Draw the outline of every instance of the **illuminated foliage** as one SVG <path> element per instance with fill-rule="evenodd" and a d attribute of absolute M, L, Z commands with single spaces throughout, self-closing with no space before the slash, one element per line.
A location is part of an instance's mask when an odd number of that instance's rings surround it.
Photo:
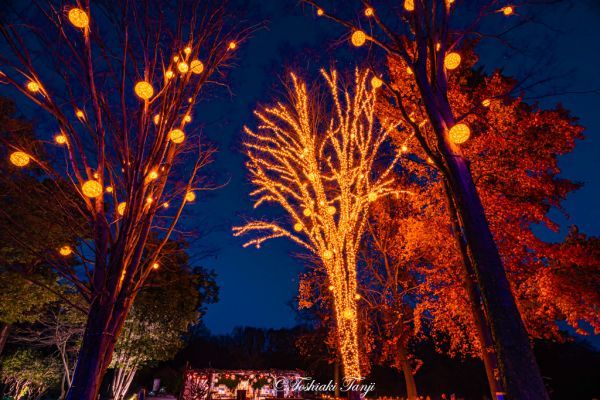
<path fill-rule="evenodd" d="M 235 235 L 254 233 L 258 236 L 248 241 L 245 246 L 254 245 L 258 247 L 266 240 L 281 237 L 289 238 L 315 256 L 323 265 L 330 283 L 340 352 L 346 377 L 361 377 L 356 296 L 357 285 L 356 276 L 357 254 L 365 228 L 366 220 L 372 199 L 398 192 L 393 189 L 392 169 L 399 159 L 399 154 L 391 156 L 386 167 L 375 173 L 374 162 L 395 124 L 375 117 L 376 89 L 368 89 L 369 72 L 356 70 L 353 89 L 341 90 L 336 70 L 329 73 L 322 71 L 330 93 L 331 110 L 322 109 L 315 95 L 309 91 L 307 85 L 292 74 L 292 86 L 289 90 L 290 104 L 278 103 L 255 113 L 261 122 L 257 131 L 246 128 L 248 138 L 245 143 L 251 181 L 256 188 L 251 194 L 256 197 L 255 208 L 264 203 L 275 203 L 282 207 L 292 222 L 287 226 L 277 222 L 255 221 L 234 229 Z"/>

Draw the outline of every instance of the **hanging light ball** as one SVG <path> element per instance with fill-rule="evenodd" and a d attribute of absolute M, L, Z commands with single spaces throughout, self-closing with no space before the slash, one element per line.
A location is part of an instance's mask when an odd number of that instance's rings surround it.
<path fill-rule="evenodd" d="M 461 62 L 461 55 L 455 52 L 451 52 L 446 55 L 444 61 L 444 65 L 446 69 L 451 70 L 457 69 Z"/>
<path fill-rule="evenodd" d="M 126 208 L 126 202 L 122 202 L 118 204 L 117 209 L 117 213 L 121 216 L 123 216 L 125 212 Z"/>
<path fill-rule="evenodd" d="M 401 152 L 406 153 L 408 151 L 408 147 L 406 145 L 402 145 L 401 148 Z"/>
<path fill-rule="evenodd" d="M 12 153 L 11 153 L 9 157 L 11 163 L 16 166 L 19 167 L 23 167 L 29 164 L 30 160 L 30 156 L 26 153 L 21 151 L 16 151 Z"/>
<path fill-rule="evenodd" d="M 148 177 L 149 180 L 153 180 L 157 178 L 158 178 L 158 172 L 154 170 L 153 170 L 149 172 Z"/>
<path fill-rule="evenodd" d="M 368 194 L 368 198 L 369 202 L 373 202 L 373 201 L 377 200 L 377 194 L 375 192 L 371 192 Z"/>
<path fill-rule="evenodd" d="M 26 87 L 29 91 L 34 93 L 39 92 L 40 88 L 40 86 L 37 82 L 33 81 L 29 81 L 28 83 L 27 81 Z"/>
<path fill-rule="evenodd" d="M 192 73 L 196 74 L 200 74 L 203 72 L 204 68 L 204 67 L 203 63 L 199 60 L 196 59 L 191 61 L 190 65 Z"/>
<path fill-rule="evenodd" d="M 371 7 L 367 7 L 364 12 L 365 16 L 370 17 L 374 15 L 374 9 Z"/>
<path fill-rule="evenodd" d="M 355 300 L 360 300 L 361 299 L 361 295 L 360 294 L 356 294 L 355 296 Z"/>
<path fill-rule="evenodd" d="M 160 114 L 155 114 L 153 118 L 153 121 L 155 125 L 158 125 L 160 121 Z"/>
<path fill-rule="evenodd" d="M 67 143 L 67 139 L 66 135 L 62 134 L 59 134 L 55 135 L 54 139 L 56 144 L 63 145 Z"/>
<path fill-rule="evenodd" d="M 376 89 L 381 87 L 383 85 L 383 81 L 379 78 L 375 76 L 371 79 L 371 86 Z"/>
<path fill-rule="evenodd" d="M 298 222 L 296 223 L 295 223 L 293 227 L 296 232 L 298 232 L 302 231 L 303 227 L 304 226 L 300 223 Z"/>
<path fill-rule="evenodd" d="M 68 245 L 64 245 L 66 246 L 62 246 L 59 250 L 59 253 L 63 256 L 69 256 L 73 252 L 72 248 Z"/>
<path fill-rule="evenodd" d="M 170 69 L 165 72 L 165 77 L 167 80 L 173 78 L 174 74 L 172 70 L 171 71 Z"/>
<path fill-rule="evenodd" d="M 82 186 L 82 191 L 84 195 L 88 197 L 93 198 L 100 196 L 103 192 L 103 190 L 102 186 L 98 181 L 94 180 L 87 180 Z"/>
<path fill-rule="evenodd" d="M 460 123 L 453 126 L 449 131 L 449 139 L 455 144 L 461 144 L 465 142 L 469 139 L 471 132 L 469 126 L 463 123 Z"/>
<path fill-rule="evenodd" d="M 183 119 L 184 122 L 187 123 L 191 122 L 192 118 L 191 115 L 187 114 L 186 114 Z"/>
<path fill-rule="evenodd" d="M 159 269 L 160 266 L 159 263 L 156 262 L 152 264 L 152 268 L 155 270 Z"/>
<path fill-rule="evenodd" d="M 510 6 L 506 6 L 501 9 L 502 12 L 505 16 L 509 16 L 513 14 L 514 12 L 514 7 Z"/>
<path fill-rule="evenodd" d="M 69 10 L 68 14 L 68 18 L 72 25 L 76 27 L 81 29 L 89 27 L 89 17 L 87 13 L 83 10 L 75 7 Z"/>
<path fill-rule="evenodd" d="M 182 143 L 185 139 L 185 134 L 182 130 L 178 129 L 174 129 L 169 132 L 169 138 L 173 143 L 178 144 Z"/>
<path fill-rule="evenodd" d="M 312 212 L 309 208 L 305 208 L 303 211 L 303 215 L 307 217 L 309 217 L 312 213 Z"/>
<path fill-rule="evenodd" d="M 153 96 L 154 92 L 153 86 L 148 82 L 146 81 L 141 81 L 136 83 L 134 90 L 137 96 L 144 100 L 148 100 L 149 99 Z"/>
<path fill-rule="evenodd" d="M 188 191 L 185 196 L 185 200 L 188 202 L 192 202 L 195 201 L 196 197 L 196 194 L 192 191 Z"/>
<path fill-rule="evenodd" d="M 85 113 L 81 110 L 77 109 L 75 113 L 76 117 L 83 120 L 84 118 L 85 120 Z"/>
<path fill-rule="evenodd" d="M 334 290 L 334 286 L 333 285 L 329 285 L 328 288 L 329 291 L 333 291 Z"/>
<path fill-rule="evenodd" d="M 351 36 L 351 42 L 355 47 L 359 47 L 365 44 L 366 40 L 367 40 L 367 36 L 364 31 L 360 30 L 355 30 Z"/>
<path fill-rule="evenodd" d="M 330 215 L 335 215 L 336 211 L 336 207 L 332 206 L 328 206 L 326 210 L 327 214 Z"/>
<path fill-rule="evenodd" d="M 323 16 L 324 14 L 324 10 L 320 8 L 318 8 L 317 11 L 317 15 L 319 16 Z"/>
<path fill-rule="evenodd" d="M 415 7 L 414 0 L 405 0 L 404 2 L 404 6 L 405 10 L 410 12 L 414 11 Z"/>
<path fill-rule="evenodd" d="M 348 319 L 352 319 L 354 316 L 354 312 L 350 309 L 348 308 L 344 310 L 343 315 L 344 318 L 350 320 Z"/>
<path fill-rule="evenodd" d="M 184 61 L 182 61 L 177 64 L 177 68 L 179 72 L 183 74 L 188 72 L 189 70 L 189 65 Z"/>
<path fill-rule="evenodd" d="M 481 104 L 482 104 L 482 106 L 487 108 L 488 107 L 491 105 L 491 100 L 489 99 L 484 99 Z"/>
<path fill-rule="evenodd" d="M 228 46 L 229 49 L 231 50 L 235 50 L 237 47 L 237 43 L 235 41 L 231 41 Z"/>
<path fill-rule="evenodd" d="M 330 250 L 325 250 L 323 253 L 323 255 L 324 259 L 329 260 L 333 258 L 333 252 Z"/>
<path fill-rule="evenodd" d="M 187 55 L 189 55 L 192 51 L 191 47 L 189 46 L 188 46 L 184 48 L 184 53 Z"/>

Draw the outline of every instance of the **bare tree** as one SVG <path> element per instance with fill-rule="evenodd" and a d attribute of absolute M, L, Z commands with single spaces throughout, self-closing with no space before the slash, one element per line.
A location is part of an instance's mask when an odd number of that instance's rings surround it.
<path fill-rule="evenodd" d="M 449 198 L 456 213 L 460 234 L 464 240 L 472 269 L 474 273 L 498 358 L 500 374 L 508 397 L 512 399 L 548 399 L 547 393 L 532 351 L 527 333 L 510 288 L 502 262 L 469 168 L 469 161 L 462 154 L 459 145 L 469 138 L 470 128 L 463 120 L 467 116 L 454 114 L 448 97 L 447 75 L 460 64 L 461 58 L 458 51 L 463 40 L 473 36 L 483 36 L 479 29 L 484 18 L 491 15 L 514 16 L 516 6 L 493 0 L 482 2 L 456 2 L 452 0 L 405 0 L 397 7 L 384 5 L 378 6 L 367 0 L 356 2 L 361 6 L 369 29 L 365 31 L 360 22 L 339 14 L 349 9 L 348 4 L 338 13 L 313 0 L 303 0 L 315 7 L 317 14 L 350 29 L 352 45 L 359 47 L 369 43 L 384 51 L 387 56 L 396 58 L 405 64 L 417 88 L 418 97 L 407 96 L 392 86 L 388 89 L 403 117 L 403 127 L 407 133 L 407 138 L 414 138 L 444 178 L 449 190 Z M 462 6 L 465 11 L 460 19 L 458 11 Z M 486 105 L 474 104 L 473 109 Z M 432 129 L 423 129 L 426 123 Z M 490 379 L 490 388 L 495 383 Z"/>
<path fill-rule="evenodd" d="M 261 123 L 257 131 L 246 129 L 248 139 L 245 143 L 251 180 L 256 188 L 251 194 L 257 197 L 255 207 L 265 203 L 275 203 L 282 207 L 293 222 L 289 228 L 279 222 L 255 221 L 234 229 L 235 235 L 258 233 L 258 237 L 247 242 L 244 246 L 257 245 L 271 238 L 286 237 L 297 243 L 320 260 L 326 271 L 332 290 L 333 304 L 339 348 L 345 377 L 361 378 L 359 335 L 357 312 L 357 288 L 356 271 L 357 255 L 365 227 L 370 203 L 380 197 L 394 193 L 392 171 L 401 154 L 392 155 L 384 168 L 376 173 L 374 164 L 389 133 L 396 126 L 393 122 L 376 120 L 375 114 L 378 80 L 372 81 L 372 88 L 368 88 L 369 72 L 356 70 L 353 85 L 341 90 L 337 71 L 323 72 L 331 98 L 322 100 L 292 73 L 292 87 L 288 89 L 289 103 L 279 103 L 256 113 Z"/>
<path fill-rule="evenodd" d="M 88 315 L 71 387 L 67 396 L 70 400 L 95 399 L 102 379 L 111 359 L 114 346 L 136 294 L 150 274 L 159 272 L 165 246 L 186 206 L 196 200 L 197 193 L 210 187 L 201 171 L 211 160 L 214 149 L 202 141 L 190 122 L 207 84 L 223 85 L 224 70 L 247 31 L 236 31 L 221 1 L 182 0 L 160 6 L 148 1 L 92 3 L 83 0 L 72 6 L 42 1 L 22 13 L 34 13 L 30 16 L 3 14 L 0 29 L 3 40 L 1 81 L 11 86 L 45 113 L 56 133 L 53 143 L 45 137 L 43 154 L 38 148 L 24 148 L 18 140 L 6 141 L 12 163 L 19 167 L 36 166 L 63 192 L 76 193 L 75 199 L 68 195 L 56 201 L 71 201 L 75 213 L 86 222 L 86 234 L 76 243 L 66 243 L 61 249 L 49 249 L 45 256 L 59 273 L 75 287 L 88 304 L 80 309 Z M 151 233 L 160 239 L 149 247 L 148 242 Z M 72 229 L 70 218 L 65 218 L 64 230 Z"/>

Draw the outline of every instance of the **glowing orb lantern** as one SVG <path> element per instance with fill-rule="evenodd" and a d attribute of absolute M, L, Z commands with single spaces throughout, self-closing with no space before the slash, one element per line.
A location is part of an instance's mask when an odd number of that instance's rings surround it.
<path fill-rule="evenodd" d="M 103 193 L 103 189 L 101 184 L 98 181 L 94 180 L 87 180 L 82 186 L 82 191 L 84 195 L 90 198 L 94 198 L 99 196 Z"/>
<path fill-rule="evenodd" d="M 83 10 L 79 8 L 72 8 L 68 13 L 68 18 L 72 25 L 78 28 L 83 29 L 89 27 L 89 17 L 87 13 Z"/>
<path fill-rule="evenodd" d="M 173 78 L 174 74 L 172 70 L 167 70 L 165 73 L 165 77 L 167 80 Z"/>
<path fill-rule="evenodd" d="M 182 130 L 178 129 L 174 129 L 169 132 L 169 138 L 173 143 L 178 144 L 182 143 L 185 139 L 185 134 Z"/>
<path fill-rule="evenodd" d="M 187 123 L 191 122 L 192 118 L 191 115 L 187 114 L 186 114 L 183 119 L 183 121 Z"/>
<path fill-rule="evenodd" d="M 126 208 L 126 202 L 122 202 L 118 204 L 117 209 L 117 213 L 121 216 L 123 216 L 125 212 Z"/>
<path fill-rule="evenodd" d="M 160 114 L 155 114 L 153 118 L 153 121 L 155 125 L 158 125 L 160 121 Z"/>
<path fill-rule="evenodd" d="M 317 15 L 319 16 L 323 16 L 324 14 L 324 10 L 320 8 L 318 8 L 317 11 Z"/>
<path fill-rule="evenodd" d="M 329 285 L 328 288 L 329 291 L 333 291 L 334 290 L 334 286 L 333 285 Z"/>
<path fill-rule="evenodd" d="M 360 294 L 356 294 L 355 296 L 355 300 L 360 300 L 361 299 L 361 295 Z"/>
<path fill-rule="evenodd" d="M 376 89 L 381 87 L 383 85 L 383 81 L 377 77 L 373 77 L 371 80 L 371 86 Z"/>
<path fill-rule="evenodd" d="M 506 6 L 501 9 L 502 13 L 506 16 L 509 16 L 513 14 L 514 12 L 514 8 L 511 6 Z"/>
<path fill-rule="evenodd" d="M 68 245 L 64 245 L 66 246 L 62 246 L 59 250 L 59 253 L 63 256 L 69 256 L 73 252 L 71 247 Z"/>
<path fill-rule="evenodd" d="M 336 207 L 332 206 L 328 206 L 326 211 L 327 211 L 328 216 L 329 215 L 335 215 L 336 211 Z"/>
<path fill-rule="evenodd" d="M 178 63 L 177 66 L 178 71 L 183 74 L 188 72 L 189 70 L 189 66 L 186 62 L 182 61 Z"/>
<path fill-rule="evenodd" d="M 85 118 L 85 113 L 81 110 L 77 109 L 79 110 L 76 110 L 75 114 L 77 118 L 84 120 Z"/>
<path fill-rule="evenodd" d="M 355 47 L 359 47 L 365 44 L 365 43 L 367 39 L 367 35 L 361 30 L 356 30 L 351 36 L 351 42 Z"/>
<path fill-rule="evenodd" d="M 307 217 L 311 215 L 312 213 L 310 209 L 307 208 L 303 210 L 303 215 Z"/>
<path fill-rule="evenodd" d="M 333 258 L 333 252 L 330 250 L 325 250 L 323 253 L 323 255 L 324 259 L 329 260 Z"/>
<path fill-rule="evenodd" d="M 29 91 L 34 93 L 39 91 L 40 90 L 40 86 L 37 82 L 33 81 L 29 81 L 26 85 L 26 86 Z"/>
<path fill-rule="evenodd" d="M 157 171 L 153 171 L 155 170 L 151 171 L 150 172 L 148 175 L 148 179 L 153 180 L 157 178 L 158 178 L 158 174 Z"/>
<path fill-rule="evenodd" d="M 404 2 L 404 6 L 405 10 L 410 12 L 414 11 L 415 7 L 414 0 L 405 0 Z"/>
<path fill-rule="evenodd" d="M 111 186 L 107 186 L 105 189 L 106 192 L 108 193 L 112 193 L 113 191 L 113 187 Z"/>
<path fill-rule="evenodd" d="M 452 53 L 447 54 L 444 60 L 444 65 L 446 69 L 451 70 L 457 69 L 461 62 L 461 55 L 455 52 L 450 52 Z"/>
<path fill-rule="evenodd" d="M 192 60 L 190 64 L 192 73 L 196 74 L 200 74 L 203 72 L 204 68 L 204 67 L 203 63 L 199 60 L 195 59 L 197 60 Z"/>
<path fill-rule="evenodd" d="M 56 144 L 63 145 L 67 143 L 67 139 L 66 135 L 62 134 L 56 134 L 54 138 Z"/>
<path fill-rule="evenodd" d="M 491 100 L 489 99 L 484 99 L 481 104 L 482 104 L 483 107 L 489 107 L 491 104 Z"/>
<path fill-rule="evenodd" d="M 406 145 L 402 145 L 401 147 L 401 151 L 404 153 L 408 151 L 408 147 Z"/>
<path fill-rule="evenodd" d="M 409 75 L 412 75 L 413 73 L 413 71 L 411 67 L 409 65 L 406 69 L 406 73 Z"/>
<path fill-rule="evenodd" d="M 469 139 L 471 131 L 469 127 L 466 124 L 460 123 L 453 126 L 449 131 L 449 139 L 455 144 L 461 144 L 465 142 Z"/>
<path fill-rule="evenodd" d="M 295 231 L 298 232 L 302 231 L 303 227 L 304 226 L 300 223 L 295 223 L 293 228 L 294 228 Z"/>
<path fill-rule="evenodd" d="M 154 92 L 154 90 L 152 86 L 149 82 L 143 81 L 141 81 L 135 84 L 134 90 L 137 96 L 144 100 L 148 100 L 149 99 L 153 96 Z"/>
<path fill-rule="evenodd" d="M 187 55 L 189 55 L 192 51 L 191 47 L 188 46 L 184 48 L 184 53 Z"/>
<path fill-rule="evenodd" d="M 19 167 L 23 167 L 30 163 L 30 157 L 27 153 L 20 151 L 16 151 L 12 153 L 11 153 L 9 157 L 11 163 L 16 166 Z"/>
<path fill-rule="evenodd" d="M 234 41 L 233 41 L 229 43 L 228 48 L 231 50 L 233 50 L 237 48 L 237 43 Z"/>
<path fill-rule="evenodd" d="M 371 7 L 367 7 L 369 8 L 366 8 L 364 12 L 365 16 L 370 17 L 374 15 L 374 9 Z"/>
<path fill-rule="evenodd" d="M 195 201 L 196 198 L 196 194 L 192 191 L 188 191 L 185 196 L 185 200 L 189 202 L 191 202 Z"/>
<path fill-rule="evenodd" d="M 370 192 L 368 195 L 368 200 L 371 202 L 375 201 L 376 199 L 377 201 L 377 194 L 373 192 Z"/>
<path fill-rule="evenodd" d="M 159 269 L 160 266 L 158 262 L 157 264 L 156 262 L 152 264 L 152 268 L 155 270 Z"/>

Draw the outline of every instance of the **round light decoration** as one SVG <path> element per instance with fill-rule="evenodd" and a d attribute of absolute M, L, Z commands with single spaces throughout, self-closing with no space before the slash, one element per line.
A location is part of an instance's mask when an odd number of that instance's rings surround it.
<path fill-rule="evenodd" d="M 63 145 L 67 143 L 67 139 L 66 135 L 62 134 L 56 134 L 54 138 L 56 144 Z"/>
<path fill-rule="evenodd" d="M 328 288 L 329 291 L 333 291 L 334 290 L 334 286 L 333 285 L 329 285 Z"/>
<path fill-rule="evenodd" d="M 83 10 L 79 8 L 72 8 L 68 13 L 68 18 L 72 25 L 76 27 L 81 29 L 89 27 L 89 17 L 87 13 Z"/>
<path fill-rule="evenodd" d="M 154 180 L 154 179 L 158 178 L 158 172 L 153 170 L 154 171 L 150 171 L 148 175 L 148 179 L 150 180 Z"/>
<path fill-rule="evenodd" d="M 511 6 L 506 6 L 501 9 L 502 13 L 506 16 L 509 16 L 513 14 L 514 12 L 514 8 Z"/>
<path fill-rule="evenodd" d="M 377 194 L 373 192 L 370 192 L 368 195 L 368 200 L 371 202 L 375 201 L 376 199 L 377 201 Z"/>
<path fill-rule="evenodd" d="M 192 51 L 191 47 L 188 46 L 184 48 L 184 53 L 187 55 L 189 55 Z"/>
<path fill-rule="evenodd" d="M 303 210 L 303 215 L 307 217 L 311 215 L 312 213 L 310 209 L 307 208 Z"/>
<path fill-rule="evenodd" d="M 27 153 L 20 151 L 16 151 L 12 153 L 11 153 L 9 158 L 11 163 L 16 166 L 19 167 L 23 167 L 30 163 L 30 157 Z"/>
<path fill-rule="evenodd" d="M 376 89 L 381 87 L 383 85 L 383 81 L 379 78 L 375 76 L 371 79 L 371 86 Z"/>
<path fill-rule="evenodd" d="M 351 42 L 355 47 L 359 47 L 365 44 L 365 43 L 367 39 L 367 35 L 361 30 L 356 30 L 351 36 Z"/>
<path fill-rule="evenodd" d="M 191 115 L 187 114 L 186 114 L 183 119 L 183 121 L 187 123 L 191 122 L 192 118 Z"/>
<path fill-rule="evenodd" d="M 328 206 L 326 211 L 327 211 L 328 216 L 329 215 L 335 215 L 336 211 L 336 207 L 332 206 Z"/>
<path fill-rule="evenodd" d="M 449 139 L 455 144 L 461 144 L 465 142 L 469 139 L 471 132 L 467 124 L 460 123 L 453 126 L 449 131 Z"/>
<path fill-rule="evenodd" d="M 126 202 L 122 202 L 118 204 L 117 209 L 117 213 L 121 216 L 123 216 L 125 212 L 126 208 Z"/>
<path fill-rule="evenodd" d="M 68 245 L 64 245 L 66 246 L 62 246 L 59 250 L 59 253 L 63 256 L 69 256 L 73 252 L 71 247 Z"/>
<path fill-rule="evenodd" d="M 148 100 L 149 99 L 153 96 L 154 92 L 154 90 L 152 86 L 149 82 L 143 81 L 141 81 L 135 84 L 134 90 L 137 96 L 144 100 Z"/>
<path fill-rule="evenodd" d="M 85 119 L 85 113 L 81 110 L 76 110 L 75 114 L 77 118 L 81 119 Z"/>
<path fill-rule="evenodd" d="M 165 77 L 166 79 L 170 79 L 173 78 L 174 74 L 172 70 L 167 70 L 165 73 Z"/>
<path fill-rule="evenodd" d="M 185 196 L 185 200 L 189 202 L 191 202 L 195 201 L 196 198 L 196 194 L 192 191 L 188 191 Z"/>
<path fill-rule="evenodd" d="M 203 72 L 204 68 L 204 67 L 203 63 L 199 60 L 196 59 L 191 61 L 190 65 L 192 73 L 196 74 L 200 74 Z"/>
<path fill-rule="evenodd" d="M 237 48 L 237 43 L 234 41 L 233 41 L 229 43 L 228 48 L 231 50 L 233 50 Z"/>
<path fill-rule="evenodd" d="M 410 12 L 414 11 L 415 7 L 414 0 L 405 0 L 404 2 L 404 6 L 405 10 Z"/>
<path fill-rule="evenodd" d="M 489 107 L 491 104 L 491 100 L 489 99 L 484 99 L 481 104 L 482 104 L 483 107 Z"/>
<path fill-rule="evenodd" d="M 29 81 L 26 85 L 26 86 L 29 91 L 34 93 L 39 91 L 40 90 L 40 86 L 37 82 L 33 81 Z"/>
<path fill-rule="evenodd" d="M 298 222 L 299 223 L 295 223 L 293 228 L 294 228 L 295 231 L 298 232 L 302 231 L 303 227 L 303 225 L 302 224 Z"/>
<path fill-rule="evenodd" d="M 103 190 L 102 186 L 98 181 L 94 180 L 87 180 L 82 186 L 82 191 L 84 195 L 88 197 L 93 198 L 100 196 L 103 192 Z"/>
<path fill-rule="evenodd" d="M 159 263 L 156 262 L 152 264 L 152 268 L 156 270 L 159 269 L 160 266 Z"/>
<path fill-rule="evenodd" d="M 364 12 L 365 16 L 370 17 L 374 15 L 374 9 L 371 7 L 367 7 L 369 8 L 366 8 Z"/>
<path fill-rule="evenodd" d="M 158 125 L 160 121 L 160 114 L 155 114 L 153 118 L 153 121 L 155 125 Z"/>
<path fill-rule="evenodd" d="M 355 300 L 360 300 L 361 299 L 361 295 L 360 294 L 356 294 L 355 296 Z"/>
<path fill-rule="evenodd" d="M 188 72 L 189 70 L 189 66 L 186 62 L 182 61 L 178 63 L 177 66 L 178 71 L 183 74 Z"/>
<path fill-rule="evenodd" d="M 185 134 L 182 130 L 178 129 L 174 129 L 169 132 L 169 138 L 173 143 L 178 144 L 182 143 L 185 139 Z"/>
<path fill-rule="evenodd" d="M 459 66 L 461 62 L 461 55 L 455 52 L 451 52 L 445 56 L 444 63 L 445 68 L 449 70 L 453 70 L 459 67 Z"/>
<path fill-rule="evenodd" d="M 323 255 L 324 259 L 329 260 L 333 258 L 333 252 L 330 250 L 325 250 L 323 253 Z"/>
<path fill-rule="evenodd" d="M 317 11 L 317 15 L 319 16 L 323 16 L 324 14 L 324 10 L 320 8 L 318 8 Z"/>

